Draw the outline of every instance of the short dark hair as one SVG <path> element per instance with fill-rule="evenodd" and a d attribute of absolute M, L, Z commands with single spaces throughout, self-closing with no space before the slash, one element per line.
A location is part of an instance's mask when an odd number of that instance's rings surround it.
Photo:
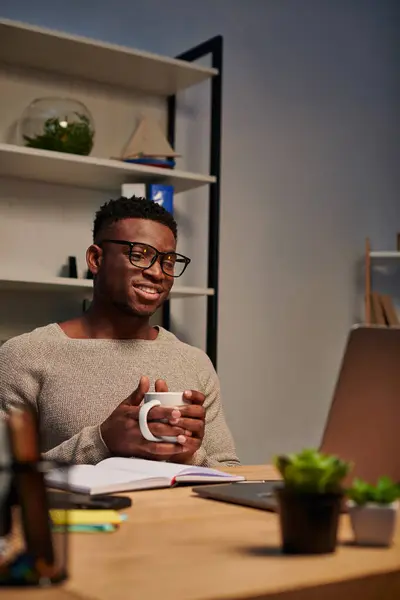
<path fill-rule="evenodd" d="M 120 220 L 132 218 L 147 219 L 155 221 L 168 227 L 172 232 L 176 240 L 177 238 L 177 225 L 171 213 L 154 201 L 133 195 L 131 198 L 121 197 L 117 199 L 112 199 L 102 205 L 96 213 L 93 228 L 93 240 L 95 241 L 100 231 L 106 228 L 111 224 Z"/>

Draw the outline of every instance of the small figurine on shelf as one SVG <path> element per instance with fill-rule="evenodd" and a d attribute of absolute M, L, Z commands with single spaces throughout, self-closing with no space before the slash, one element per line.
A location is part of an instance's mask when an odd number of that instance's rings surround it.
<path fill-rule="evenodd" d="M 127 162 L 173 169 L 175 166 L 175 158 L 179 156 L 170 145 L 157 122 L 149 116 L 142 117 L 136 130 L 128 142 L 120 158 L 121 161 Z"/>
<path fill-rule="evenodd" d="M 75 256 L 69 256 L 68 259 L 69 272 L 68 277 L 71 278 L 78 278 L 77 267 L 77 260 Z"/>

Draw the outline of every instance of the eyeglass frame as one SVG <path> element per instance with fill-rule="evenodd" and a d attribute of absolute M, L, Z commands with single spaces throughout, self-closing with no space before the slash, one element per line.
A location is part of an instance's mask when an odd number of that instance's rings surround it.
<path fill-rule="evenodd" d="M 190 263 L 191 259 L 185 256 L 174 251 L 166 252 L 161 252 L 156 248 L 149 244 L 142 242 L 133 242 L 125 240 L 104 239 L 98 244 L 101 248 L 102 243 L 112 243 L 122 245 L 126 245 L 130 247 L 129 256 L 129 261 L 131 265 L 144 271 L 151 268 L 160 257 L 166 256 L 172 254 L 184 258 L 185 265 L 180 275 L 171 275 L 170 273 L 166 273 L 163 268 L 162 259 L 160 262 L 160 266 L 163 273 L 168 277 L 177 278 L 181 277 Z M 135 245 L 145 246 L 154 250 L 155 254 L 151 261 L 150 265 L 146 267 L 139 266 L 133 263 L 131 259 L 132 252 Z"/>

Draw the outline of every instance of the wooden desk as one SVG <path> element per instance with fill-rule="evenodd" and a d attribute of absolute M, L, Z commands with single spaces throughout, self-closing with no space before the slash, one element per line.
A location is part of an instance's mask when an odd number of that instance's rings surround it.
<path fill-rule="evenodd" d="M 400 600 L 400 523 L 392 549 L 364 549 L 345 545 L 351 537 L 347 516 L 342 517 L 340 536 L 342 543 L 335 554 L 316 557 L 289 557 L 280 554 L 277 516 L 266 512 L 202 499 L 194 496 L 190 488 L 172 489 L 133 493 L 133 507 L 128 511 L 129 519 L 118 532 L 111 534 L 71 534 L 70 554 L 71 578 L 62 587 L 46 590 L 1 592 L 7 600 L 198 600 L 202 599 L 335 600 Z M 272 467 L 239 467 L 233 470 L 255 479 L 275 477 Z"/>

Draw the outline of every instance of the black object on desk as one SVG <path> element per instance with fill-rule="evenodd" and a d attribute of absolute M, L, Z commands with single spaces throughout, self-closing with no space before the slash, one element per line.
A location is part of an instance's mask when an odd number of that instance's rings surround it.
<path fill-rule="evenodd" d="M 97 509 L 102 510 L 107 509 L 118 510 L 128 508 L 133 504 L 129 497 L 122 496 L 104 495 L 88 496 L 90 495 L 65 492 L 56 492 L 50 491 L 48 494 L 51 506 L 55 508 L 64 509 L 88 509 L 92 510 Z"/>
<path fill-rule="evenodd" d="M 278 508 L 277 500 L 274 491 L 278 487 L 282 485 L 281 481 L 271 480 L 258 482 L 248 481 L 235 483 L 201 486 L 194 488 L 193 491 L 201 497 L 250 507 L 269 511 L 276 512 Z"/>

